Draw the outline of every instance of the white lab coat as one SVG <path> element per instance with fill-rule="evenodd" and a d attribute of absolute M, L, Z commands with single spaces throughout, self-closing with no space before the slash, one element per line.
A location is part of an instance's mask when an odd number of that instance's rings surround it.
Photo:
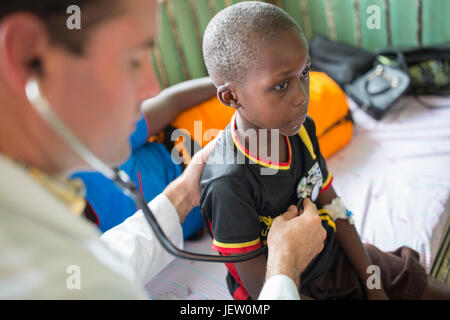
<path fill-rule="evenodd" d="M 173 257 L 162 248 L 150 229 L 143 214 L 139 211 L 119 225 L 100 236 L 98 230 L 90 223 L 81 218 L 74 216 L 62 202 L 41 185 L 31 178 L 25 169 L 0 154 L 0 299 L 147 299 L 143 286 L 172 261 Z M 148 204 L 165 233 L 175 245 L 182 247 L 183 243 L 182 229 L 175 209 L 167 197 L 160 195 Z M 291 279 L 282 275 L 277 275 L 268 280 L 261 293 L 260 299 L 299 299 L 297 289 Z"/>
<path fill-rule="evenodd" d="M 110 252 L 100 239 L 100 233 L 93 224 L 72 214 L 66 205 L 30 176 L 27 170 L 8 159 L 0 155 L 0 299 L 144 299 L 148 297 L 142 288 L 134 285 L 134 271 Z"/>

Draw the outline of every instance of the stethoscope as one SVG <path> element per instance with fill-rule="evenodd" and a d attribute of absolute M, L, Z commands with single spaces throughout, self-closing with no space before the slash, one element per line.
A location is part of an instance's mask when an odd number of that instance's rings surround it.
<path fill-rule="evenodd" d="M 137 190 L 136 186 L 125 172 L 116 168 L 112 168 L 107 165 L 91 152 L 67 127 L 52 110 L 49 103 L 41 93 L 38 79 L 33 77 L 27 81 L 25 88 L 26 95 L 31 105 L 41 117 L 64 141 L 67 145 L 95 170 L 101 173 L 116 184 L 124 194 L 131 198 L 141 209 L 147 221 L 163 248 L 176 257 L 184 259 L 208 262 L 233 263 L 246 261 L 257 257 L 267 252 L 267 245 L 246 254 L 237 256 L 224 256 L 189 252 L 178 248 L 167 237 L 157 221 L 142 194 Z M 320 185 L 312 183 L 304 177 L 300 182 L 297 191 L 297 196 L 299 200 L 297 207 L 301 209 L 303 201 L 306 197 L 310 197 L 313 202 L 316 199 L 320 189 Z"/>
<path fill-rule="evenodd" d="M 163 248 L 176 257 L 184 259 L 208 262 L 231 263 L 246 261 L 254 258 L 266 252 L 268 248 L 265 246 L 244 255 L 234 256 L 225 256 L 195 253 L 182 250 L 177 247 L 170 241 L 161 228 L 154 216 L 145 199 L 137 189 L 135 185 L 124 171 L 117 168 L 112 168 L 107 165 L 91 152 L 68 128 L 53 111 L 49 103 L 42 94 L 39 86 L 39 82 L 37 78 L 33 77 L 27 81 L 25 88 L 26 95 L 31 105 L 41 117 L 64 141 L 73 151 L 95 170 L 101 173 L 116 184 L 124 194 L 131 198 L 141 209 L 147 221 Z"/>
<path fill-rule="evenodd" d="M 311 201 L 314 202 L 316 201 L 320 192 L 321 187 L 321 183 L 313 183 L 310 181 L 305 177 L 303 177 L 300 181 L 297 190 L 297 197 L 298 201 L 297 203 L 297 207 L 299 210 L 303 209 L 303 202 L 306 198 L 310 198 Z"/>

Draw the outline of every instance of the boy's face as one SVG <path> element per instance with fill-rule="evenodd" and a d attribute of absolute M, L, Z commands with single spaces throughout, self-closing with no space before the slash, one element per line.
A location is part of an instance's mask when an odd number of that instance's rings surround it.
<path fill-rule="evenodd" d="M 279 129 L 282 135 L 290 136 L 296 134 L 305 120 L 308 111 L 309 93 L 309 73 L 311 61 L 308 53 L 307 40 L 295 30 L 286 30 L 277 39 L 261 49 L 256 67 L 247 72 L 245 86 L 238 86 L 234 88 L 240 105 L 239 111 L 241 116 L 258 128 Z"/>

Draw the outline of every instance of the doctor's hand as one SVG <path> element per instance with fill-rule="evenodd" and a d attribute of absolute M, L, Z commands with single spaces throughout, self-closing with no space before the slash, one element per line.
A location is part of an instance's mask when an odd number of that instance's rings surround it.
<path fill-rule="evenodd" d="M 283 274 L 289 276 L 296 284 L 299 287 L 300 276 L 312 259 L 323 249 L 326 232 L 322 225 L 315 205 L 314 205 L 308 197 L 303 203 L 304 210 L 300 215 L 296 206 L 291 205 L 285 213 L 274 219 L 268 235 L 268 255 L 266 279 L 277 274 Z"/>
<path fill-rule="evenodd" d="M 163 192 L 167 196 L 174 206 L 180 218 L 180 223 L 184 223 L 183 222 L 189 213 L 195 206 L 199 205 L 200 199 L 200 182 L 206 162 L 214 148 L 218 139 L 222 134 L 223 131 L 220 131 L 216 138 L 194 155 L 188 165 L 180 176 L 169 184 Z"/>

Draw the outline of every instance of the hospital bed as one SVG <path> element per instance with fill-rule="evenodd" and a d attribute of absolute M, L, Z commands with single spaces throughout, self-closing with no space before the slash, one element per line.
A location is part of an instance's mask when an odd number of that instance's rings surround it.
<path fill-rule="evenodd" d="M 348 99 L 355 123 L 353 138 L 348 145 L 327 160 L 328 166 L 334 176 L 333 186 L 348 207 L 354 214 L 355 225 L 363 241 L 373 244 L 387 252 L 403 245 L 409 246 L 419 252 L 422 265 L 429 272 L 437 254 L 448 224 L 450 212 L 450 108 L 426 109 L 412 97 L 404 97 L 397 102 L 382 121 L 375 121 L 362 111 L 352 100 Z M 221 264 L 195 262 L 176 259 L 146 286 L 147 294 L 156 299 L 232 299 L 225 282 L 226 268 Z M 211 239 L 206 233 L 201 239 L 194 241 L 186 241 L 185 248 L 192 251 L 213 252 L 210 248 Z M 450 98 L 436 98 L 427 98 L 427 103 L 440 104 L 450 104 Z"/>

